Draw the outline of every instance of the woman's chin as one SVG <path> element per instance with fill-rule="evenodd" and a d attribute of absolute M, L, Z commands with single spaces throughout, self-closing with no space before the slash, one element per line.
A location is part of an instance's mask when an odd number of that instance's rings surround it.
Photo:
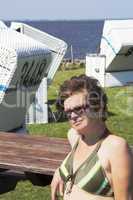
<path fill-rule="evenodd" d="M 74 125 L 73 127 L 78 133 L 78 134 L 82 135 L 84 132 L 85 127 L 80 124 L 76 124 L 78 125 Z"/>

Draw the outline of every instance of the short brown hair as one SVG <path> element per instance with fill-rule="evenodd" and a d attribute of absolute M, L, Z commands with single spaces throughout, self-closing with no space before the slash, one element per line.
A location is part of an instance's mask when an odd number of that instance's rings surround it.
<path fill-rule="evenodd" d="M 99 109 L 100 111 L 100 117 L 105 121 L 107 117 L 107 97 L 104 91 L 100 85 L 99 84 L 98 80 L 95 79 L 91 77 L 85 75 L 81 75 L 79 76 L 74 76 L 69 80 L 64 81 L 64 82 L 60 87 L 58 101 L 58 108 L 63 108 L 64 102 L 65 99 L 77 92 L 87 91 L 88 95 L 87 102 L 90 106 L 90 107 L 92 114 L 94 114 L 99 113 Z"/>

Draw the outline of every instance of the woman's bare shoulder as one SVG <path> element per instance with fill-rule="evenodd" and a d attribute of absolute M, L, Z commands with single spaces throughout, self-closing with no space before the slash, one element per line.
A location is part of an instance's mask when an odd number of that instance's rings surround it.
<path fill-rule="evenodd" d="M 121 137 L 116 135 L 111 134 L 104 140 L 103 144 L 103 148 L 109 151 L 107 152 L 110 152 L 110 156 L 112 154 L 114 156 L 118 155 L 119 154 L 125 154 L 129 153 L 130 149 L 129 150 L 129 146 L 127 142 L 124 138 Z"/>
<path fill-rule="evenodd" d="M 124 146 L 128 144 L 126 140 L 122 137 L 112 134 L 110 134 L 110 136 L 109 134 L 107 138 L 106 136 L 105 143 L 108 143 L 106 144 L 110 143 L 109 144 L 115 146 L 113 147 L 117 146 L 116 147 L 123 145 L 121 146 Z"/>

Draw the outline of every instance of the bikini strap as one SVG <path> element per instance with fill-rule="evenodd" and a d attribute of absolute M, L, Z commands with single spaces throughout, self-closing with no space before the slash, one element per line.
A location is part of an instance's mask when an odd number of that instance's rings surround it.
<path fill-rule="evenodd" d="M 100 148 L 102 143 L 107 136 L 109 132 L 107 128 L 106 128 L 104 132 L 104 133 L 96 146 L 96 149 L 95 147 L 94 152 L 98 152 L 98 151 Z"/>
<path fill-rule="evenodd" d="M 97 153 L 100 148 L 102 143 L 104 139 L 102 139 L 99 141 L 98 142 L 93 152 L 91 153 Z"/>

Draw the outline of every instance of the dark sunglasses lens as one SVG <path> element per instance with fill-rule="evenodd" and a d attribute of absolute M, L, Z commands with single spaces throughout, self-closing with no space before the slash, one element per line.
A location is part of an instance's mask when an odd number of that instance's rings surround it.
<path fill-rule="evenodd" d="M 66 115 L 68 119 L 71 119 L 71 114 L 74 113 L 79 116 L 83 116 L 81 115 L 85 114 L 86 110 L 88 107 L 89 106 L 83 107 L 84 106 L 80 107 L 77 107 L 72 110 L 66 112 Z"/>
<path fill-rule="evenodd" d="M 75 109 L 75 113 L 78 115 L 82 115 L 84 112 L 84 108 L 82 107 L 77 107 L 79 108 Z"/>
<path fill-rule="evenodd" d="M 70 119 L 71 119 L 71 112 L 65 112 L 67 118 Z"/>

